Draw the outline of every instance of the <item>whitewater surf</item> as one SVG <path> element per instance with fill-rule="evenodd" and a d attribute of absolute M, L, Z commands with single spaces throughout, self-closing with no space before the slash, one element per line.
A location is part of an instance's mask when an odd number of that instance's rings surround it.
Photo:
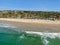
<path fill-rule="evenodd" d="M 23 31 L 19 28 L 17 28 L 6 26 L 2 26 L 1 24 L 0 29 L 0 45 L 60 45 L 60 33 L 56 33 L 46 32 L 41 32 L 27 31 Z"/>

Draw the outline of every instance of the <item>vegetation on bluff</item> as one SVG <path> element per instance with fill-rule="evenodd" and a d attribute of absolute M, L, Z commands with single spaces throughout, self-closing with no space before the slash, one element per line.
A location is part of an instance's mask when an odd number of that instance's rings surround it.
<path fill-rule="evenodd" d="M 4 11 L 0 11 L 0 18 L 22 18 L 35 19 L 47 19 L 51 18 L 60 19 L 60 12 L 54 12 L 42 11 L 26 11 L 14 10 L 2 10 Z"/>

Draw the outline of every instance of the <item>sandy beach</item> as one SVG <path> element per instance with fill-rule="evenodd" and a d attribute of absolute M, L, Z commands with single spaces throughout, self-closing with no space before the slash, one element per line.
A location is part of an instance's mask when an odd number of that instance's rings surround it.
<path fill-rule="evenodd" d="M 44 32 L 60 32 L 60 21 L 54 21 L 48 20 L 44 20 L 38 19 L 40 20 L 34 19 L 14 19 L 10 18 L 12 19 L 6 18 L 0 18 L 0 24 L 2 24 L 3 26 L 3 24 L 7 26 L 13 26 L 21 29 L 22 30 L 27 31 L 31 31 Z"/>

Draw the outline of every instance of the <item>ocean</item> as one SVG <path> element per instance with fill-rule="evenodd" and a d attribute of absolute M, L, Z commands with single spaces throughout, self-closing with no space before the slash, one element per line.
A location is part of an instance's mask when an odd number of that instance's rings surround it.
<path fill-rule="evenodd" d="M 41 32 L 27 31 L 23 31 L 19 28 L 17 28 L 6 26 L 0 26 L 0 45 L 60 45 L 60 33 L 56 33 L 48 32 Z"/>

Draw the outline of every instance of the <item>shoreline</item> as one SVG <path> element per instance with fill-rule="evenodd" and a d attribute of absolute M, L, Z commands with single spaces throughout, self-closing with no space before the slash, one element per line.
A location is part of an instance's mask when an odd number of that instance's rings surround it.
<path fill-rule="evenodd" d="M 0 18 L 0 24 L 7 26 L 11 26 L 19 28 L 24 31 L 28 31 L 41 32 L 60 32 L 60 21 L 55 21 L 45 20 L 41 20 L 33 19 L 35 20 L 31 19 L 33 20 L 27 19 L 16 19 L 4 18 Z M 26 22 L 26 20 L 27 20 L 27 21 Z"/>
<path fill-rule="evenodd" d="M 31 23 L 42 24 L 60 24 L 60 21 L 55 21 L 47 20 L 35 19 L 19 19 L 7 18 L 0 18 L 0 20 L 8 21 L 19 22 L 27 23 Z"/>

